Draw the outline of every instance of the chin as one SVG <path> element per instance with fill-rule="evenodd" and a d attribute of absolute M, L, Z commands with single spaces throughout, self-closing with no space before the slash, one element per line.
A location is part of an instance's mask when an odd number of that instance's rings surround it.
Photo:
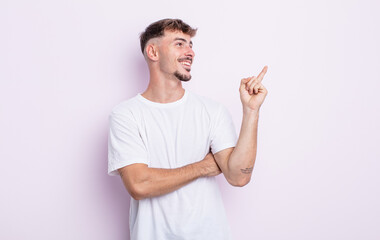
<path fill-rule="evenodd" d="M 186 82 L 190 80 L 191 79 L 191 75 L 189 74 L 183 74 L 177 71 L 174 73 L 174 75 L 178 80 Z"/>

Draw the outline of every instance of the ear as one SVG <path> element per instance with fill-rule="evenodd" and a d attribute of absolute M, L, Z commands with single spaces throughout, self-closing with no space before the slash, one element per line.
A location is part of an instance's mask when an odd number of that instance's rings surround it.
<path fill-rule="evenodd" d="M 158 47 L 154 44 L 148 44 L 146 48 L 146 52 L 147 58 L 153 61 L 157 61 L 159 57 L 158 51 Z"/>

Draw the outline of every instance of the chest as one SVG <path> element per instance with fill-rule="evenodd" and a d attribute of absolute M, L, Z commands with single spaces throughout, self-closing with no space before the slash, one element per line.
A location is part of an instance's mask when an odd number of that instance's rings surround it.
<path fill-rule="evenodd" d="M 147 150 L 151 167 L 174 168 L 189 164 L 203 159 L 205 155 L 209 152 L 210 146 L 210 134 L 212 123 L 210 116 L 205 109 L 197 107 L 181 106 L 181 107 L 170 109 L 151 109 L 142 113 L 139 131 Z"/>

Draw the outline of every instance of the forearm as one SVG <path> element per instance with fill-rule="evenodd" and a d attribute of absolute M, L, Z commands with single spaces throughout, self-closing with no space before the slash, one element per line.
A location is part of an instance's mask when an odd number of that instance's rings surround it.
<path fill-rule="evenodd" d="M 238 140 L 236 146 L 232 152 L 228 160 L 227 166 L 228 180 L 234 185 L 243 186 L 249 182 L 250 180 L 255 162 L 257 150 L 257 136 L 259 115 L 259 111 L 243 110 L 243 116 L 241 128 Z"/>
<path fill-rule="evenodd" d="M 215 161 L 213 154 L 208 153 L 203 160 L 178 168 L 172 169 L 154 168 L 150 168 L 145 164 L 133 164 L 118 170 L 123 181 L 130 195 L 137 200 L 158 196 L 172 192 L 184 186 L 194 180 L 200 177 L 215 176 L 221 173 L 221 171 Z"/>
<path fill-rule="evenodd" d="M 174 169 L 148 168 L 144 175 L 135 182 L 134 190 L 134 194 L 137 199 L 149 198 L 158 196 L 166 194 L 174 191 L 184 186 L 194 180 L 198 178 L 204 176 L 201 170 L 198 162 L 191 164 L 178 168 Z"/>

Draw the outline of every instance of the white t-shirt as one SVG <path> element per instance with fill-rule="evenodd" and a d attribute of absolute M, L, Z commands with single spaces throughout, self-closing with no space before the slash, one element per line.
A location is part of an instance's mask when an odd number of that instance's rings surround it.
<path fill-rule="evenodd" d="M 153 168 L 178 168 L 202 160 L 210 150 L 214 153 L 236 145 L 237 136 L 230 114 L 224 106 L 208 99 L 194 94 L 186 90 L 184 95 L 179 101 L 163 104 L 150 101 L 140 95 L 125 101 L 114 107 L 110 116 L 110 124 L 108 162 L 108 174 L 113 175 L 118 175 L 117 169 L 135 163 L 143 163 Z M 161 196 L 140 200 L 131 199 L 130 212 L 130 231 L 132 240 L 180 240 L 217 240 L 230 239 L 229 228 L 220 192 L 215 177 L 202 177 L 173 192 Z"/>

